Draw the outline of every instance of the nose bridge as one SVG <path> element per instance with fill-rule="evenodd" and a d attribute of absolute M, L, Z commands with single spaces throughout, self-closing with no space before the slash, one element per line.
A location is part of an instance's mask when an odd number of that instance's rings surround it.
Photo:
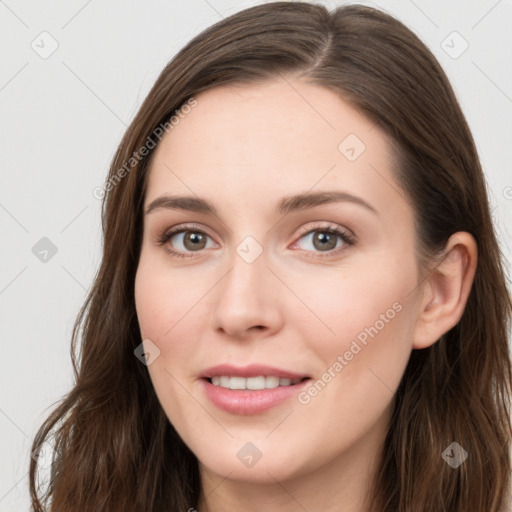
<path fill-rule="evenodd" d="M 229 261 L 230 269 L 219 284 L 214 310 L 214 323 L 217 328 L 221 328 L 228 333 L 238 336 L 243 336 L 244 332 L 256 326 L 275 329 L 277 325 L 279 316 L 276 296 L 273 292 L 274 288 L 270 282 L 273 276 L 267 266 L 268 260 L 262 246 L 251 237 L 246 237 L 235 249 Z"/>

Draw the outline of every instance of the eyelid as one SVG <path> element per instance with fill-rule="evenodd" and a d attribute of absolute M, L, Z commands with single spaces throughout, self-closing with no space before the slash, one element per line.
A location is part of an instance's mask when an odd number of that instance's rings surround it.
<path fill-rule="evenodd" d="M 297 236 L 301 237 L 304 235 L 316 230 L 320 231 L 323 230 L 327 230 L 340 231 L 348 237 L 355 240 L 356 238 L 352 231 L 337 224 L 326 221 L 315 221 L 312 226 L 311 223 L 301 227 Z"/>
<path fill-rule="evenodd" d="M 180 224 L 167 229 L 160 235 L 156 234 L 156 240 L 161 242 L 164 240 L 168 240 L 174 236 L 180 234 L 184 232 L 190 232 L 201 233 L 207 236 L 215 242 L 215 237 L 210 234 L 209 230 L 201 225 L 193 223 L 186 223 L 184 224 Z"/>

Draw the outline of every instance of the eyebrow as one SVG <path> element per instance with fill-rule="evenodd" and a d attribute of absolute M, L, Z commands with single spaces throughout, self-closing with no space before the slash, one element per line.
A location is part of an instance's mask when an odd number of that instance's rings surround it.
<path fill-rule="evenodd" d="M 361 198 L 352 194 L 341 191 L 326 191 L 322 192 L 308 192 L 282 198 L 275 207 L 275 214 L 285 215 L 293 211 L 306 209 L 325 204 L 341 202 L 349 202 L 363 207 L 375 214 L 378 215 L 377 210 L 367 202 Z M 147 214 L 161 208 L 182 210 L 217 215 L 217 211 L 213 204 L 201 198 L 189 196 L 171 196 L 165 195 L 157 198 L 150 203 L 145 212 Z"/>

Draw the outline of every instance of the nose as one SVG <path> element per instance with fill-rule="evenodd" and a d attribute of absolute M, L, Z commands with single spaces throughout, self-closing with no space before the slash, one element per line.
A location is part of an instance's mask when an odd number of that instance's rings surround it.
<path fill-rule="evenodd" d="M 280 303 L 279 286 L 279 281 L 274 274 L 267 266 L 267 262 L 263 254 L 250 264 L 236 253 L 232 259 L 232 266 L 215 288 L 214 305 L 212 319 L 214 329 L 218 332 L 238 340 L 245 340 L 256 336 L 263 338 L 272 335 L 281 328 L 283 310 Z"/>

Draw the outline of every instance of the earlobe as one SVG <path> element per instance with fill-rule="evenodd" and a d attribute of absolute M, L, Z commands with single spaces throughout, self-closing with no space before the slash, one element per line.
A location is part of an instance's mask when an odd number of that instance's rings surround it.
<path fill-rule="evenodd" d="M 442 258 L 429 273 L 422 286 L 423 292 L 413 338 L 413 349 L 421 349 L 431 346 L 444 334 L 457 324 L 462 315 L 468 299 L 477 266 L 477 245 L 472 235 L 466 232 L 457 232 L 450 237 L 446 245 Z"/>

